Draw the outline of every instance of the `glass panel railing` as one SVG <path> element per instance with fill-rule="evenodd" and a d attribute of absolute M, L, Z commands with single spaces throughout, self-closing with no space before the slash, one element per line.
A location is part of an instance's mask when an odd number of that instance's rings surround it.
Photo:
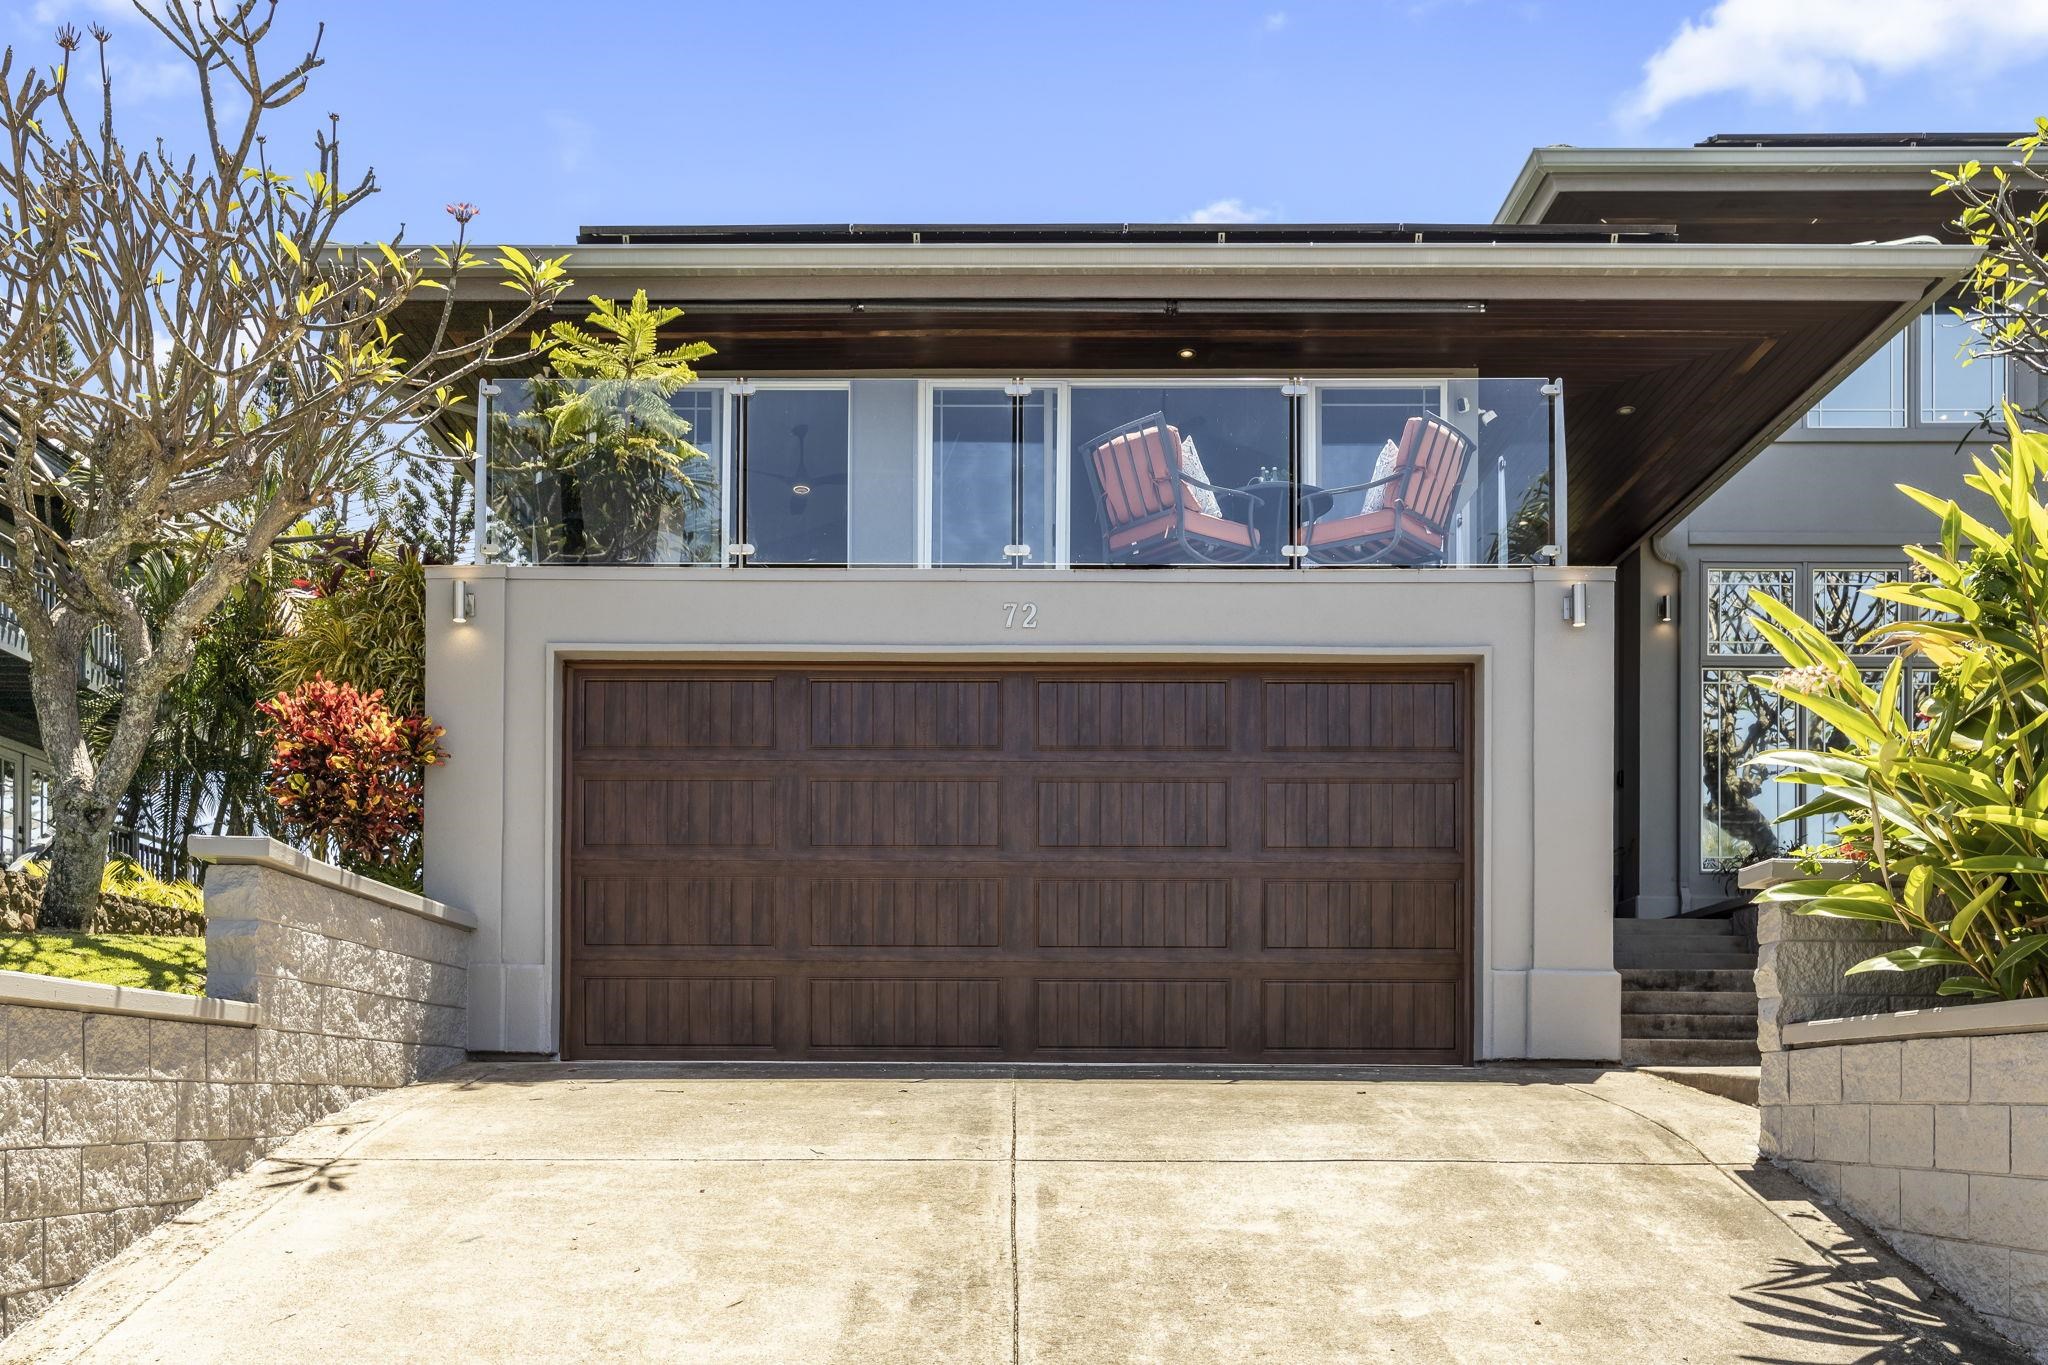
<path fill-rule="evenodd" d="M 675 564 L 724 562 L 721 496 L 725 406 L 721 390 L 690 385 L 664 394 L 657 385 L 634 381 L 500 380 L 486 393 L 483 554 L 491 562 L 518 564 Z"/>
<path fill-rule="evenodd" d="M 931 563 L 935 566 L 1047 565 L 1054 562 L 1056 392 L 1015 384 L 1006 386 L 936 387 L 931 397 L 932 499 Z"/>
<path fill-rule="evenodd" d="M 1549 562 L 1559 557 L 1554 490 L 1559 387 L 1542 379 L 1457 379 L 1432 382 L 1336 383 L 1313 385 L 1313 455 L 1301 492 L 1300 542 L 1310 566 L 1454 567 Z"/>
<path fill-rule="evenodd" d="M 1070 558 L 1074 567 L 1285 564 L 1281 549 L 1289 540 L 1292 483 L 1299 471 L 1298 415 L 1286 384 L 1271 382 L 1163 385 L 1075 383 L 1070 390 L 1073 474 L 1070 480 Z"/>
<path fill-rule="evenodd" d="M 647 385 L 538 379 L 500 382 L 486 393 L 483 551 L 490 562 L 940 567 L 1468 567 L 1561 561 L 1562 392 L 1555 382 L 1532 378 L 1408 378 L 1199 382 L 862 379 L 699 383 L 665 395 Z"/>

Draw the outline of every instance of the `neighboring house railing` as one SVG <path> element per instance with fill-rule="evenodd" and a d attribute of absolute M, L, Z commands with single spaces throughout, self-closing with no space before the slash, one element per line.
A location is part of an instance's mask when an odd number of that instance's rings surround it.
<path fill-rule="evenodd" d="M 1563 387 L 1540 378 L 1419 377 L 1292 380 L 1249 377 L 701 381 L 666 395 L 647 385 L 616 381 L 508 380 L 481 386 L 479 557 L 491 563 L 764 567 L 1042 568 L 1177 567 L 1461 567 L 1564 562 Z"/>

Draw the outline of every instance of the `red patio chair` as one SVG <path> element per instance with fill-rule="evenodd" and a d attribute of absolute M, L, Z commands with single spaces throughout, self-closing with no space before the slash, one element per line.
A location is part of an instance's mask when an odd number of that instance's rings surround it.
<path fill-rule="evenodd" d="M 1410 417 L 1403 428 L 1393 472 L 1365 483 L 1323 490 L 1333 496 L 1384 488 L 1379 507 L 1350 515 L 1313 521 L 1304 527 L 1304 542 L 1312 558 L 1325 562 L 1356 564 L 1390 563 L 1409 567 L 1442 562 L 1449 518 L 1471 446 L 1466 437 L 1436 417 Z"/>
<path fill-rule="evenodd" d="M 1204 489 L 1220 497 L 1242 498 L 1255 507 L 1261 500 L 1254 494 L 1204 483 L 1181 471 L 1181 433 L 1156 413 L 1097 436 L 1088 446 L 1085 466 L 1101 502 L 1107 558 L 1111 561 L 1153 565 L 1192 561 L 1225 564 L 1244 562 L 1258 553 L 1260 537 L 1250 524 L 1205 514 L 1193 490 Z"/>

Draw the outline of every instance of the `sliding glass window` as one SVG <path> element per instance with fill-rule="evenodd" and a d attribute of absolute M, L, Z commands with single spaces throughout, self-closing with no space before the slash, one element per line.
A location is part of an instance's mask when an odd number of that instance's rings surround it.
<path fill-rule="evenodd" d="M 1044 388 L 1019 393 L 1008 387 L 935 387 L 931 399 L 932 501 L 931 563 L 936 566 L 1048 565 L 1054 562 L 1055 457 L 1057 394 Z"/>

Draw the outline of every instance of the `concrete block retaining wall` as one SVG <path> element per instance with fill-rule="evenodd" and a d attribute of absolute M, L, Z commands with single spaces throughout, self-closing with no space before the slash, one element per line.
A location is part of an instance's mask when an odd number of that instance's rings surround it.
<path fill-rule="evenodd" d="M 1759 1007 L 1761 1146 L 1765 1154 L 1862 1222 L 2041 1359 L 2048 1362 L 2048 999 L 1960 1005 L 1931 993 L 1939 974 L 1869 973 L 1843 979 L 1841 969 L 1910 939 L 1884 925 L 1803 916 L 1765 905 L 1760 915 Z M 1769 872 L 1744 881 L 1764 885 Z"/>
<path fill-rule="evenodd" d="M 206 883 L 208 995 L 198 998 L 0 971 L 0 1335 L 15 1328 L 92 1267 L 316 1119 L 375 1091 L 406 1084 L 462 1060 L 466 1035 L 467 958 L 473 918 L 449 907 L 343 873 L 266 839 L 194 839 L 193 852 L 213 864 Z"/>

